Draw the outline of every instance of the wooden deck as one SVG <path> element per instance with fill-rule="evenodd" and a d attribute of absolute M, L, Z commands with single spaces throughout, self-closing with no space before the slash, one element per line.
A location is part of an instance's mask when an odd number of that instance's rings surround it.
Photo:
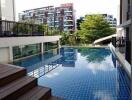
<path fill-rule="evenodd" d="M 26 73 L 26 69 L 21 67 L 16 66 L 7 64 L 0 64 L 0 100 L 63 100 L 58 97 L 52 96 L 51 89 L 47 87 L 38 86 L 37 82 L 37 78 L 26 76 L 27 75 Z"/>

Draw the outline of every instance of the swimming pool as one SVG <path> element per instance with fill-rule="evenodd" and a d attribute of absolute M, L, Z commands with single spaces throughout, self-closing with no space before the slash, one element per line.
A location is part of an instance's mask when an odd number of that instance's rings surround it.
<path fill-rule="evenodd" d="M 46 86 L 52 88 L 52 94 L 61 97 L 67 100 L 130 100 L 130 80 L 127 75 L 123 68 L 120 65 L 111 52 L 108 48 L 61 48 L 59 51 L 58 55 L 55 55 L 51 54 L 53 53 L 47 54 L 51 56 L 46 59 L 47 55 L 38 55 L 28 59 L 15 62 L 13 63 L 27 68 L 29 75 L 33 75 L 37 77 L 38 77 L 38 81 L 39 85 Z"/>

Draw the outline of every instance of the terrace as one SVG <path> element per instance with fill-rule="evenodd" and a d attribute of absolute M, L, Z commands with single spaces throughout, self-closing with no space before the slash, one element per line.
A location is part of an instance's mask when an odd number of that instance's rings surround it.
<path fill-rule="evenodd" d="M 26 23 L 22 22 L 24 23 L 20 22 L 17 22 L 4 20 L 0 20 L 0 26 L 1 24 L 0 29 L 0 37 L 20 37 L 35 36 L 49 36 L 50 34 L 49 35 L 49 30 L 48 26 L 45 25 L 45 27 L 41 26 L 43 25 L 33 24 Z M 50 33 L 53 35 L 58 35 L 56 34 L 60 35 L 58 33 L 54 34 L 56 33 Z"/>
<path fill-rule="evenodd" d="M 103 44 L 111 42 L 109 45 L 103 46 L 95 46 L 91 45 L 86 47 L 85 45 L 81 46 L 77 46 L 73 45 L 69 46 L 61 46 L 60 42 L 61 36 L 59 35 L 61 31 L 59 32 L 55 32 L 50 28 L 45 25 L 32 24 L 16 22 L 12 21 L 1 20 L 0 23 L 0 62 L 3 64 L 0 64 L 0 99 L 3 100 L 56 100 L 131 100 L 131 66 L 125 57 L 128 57 L 129 51 L 131 49 L 124 49 L 128 47 L 129 37 L 125 38 L 119 37 L 118 38 L 116 34 L 99 39 L 94 43 L 101 43 Z M 64 26 L 65 30 L 66 29 L 73 29 L 72 25 L 70 26 L 68 25 L 74 23 L 71 21 L 67 21 Z M 70 8 L 65 13 L 66 16 L 71 16 L 72 9 Z M 72 30 L 68 33 L 66 34 L 72 37 L 75 34 L 73 34 Z M 130 18 L 130 14 L 127 13 L 128 17 Z M 93 31 L 97 28 L 92 27 Z M 67 40 L 70 38 L 63 38 Z M 128 27 L 131 22 L 126 26 Z M 72 38 L 69 39 L 73 42 Z M 68 6 L 67 4 L 62 6 Z M 64 11 L 61 12 L 64 13 Z"/>

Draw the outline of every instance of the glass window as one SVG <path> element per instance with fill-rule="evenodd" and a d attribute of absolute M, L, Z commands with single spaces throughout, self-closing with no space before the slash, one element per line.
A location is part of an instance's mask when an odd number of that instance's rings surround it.
<path fill-rule="evenodd" d="M 19 58 L 28 56 L 36 54 L 41 52 L 41 45 L 39 44 L 30 44 L 32 45 L 18 46 L 13 47 L 13 59 L 18 59 Z"/>
<path fill-rule="evenodd" d="M 57 48 L 58 47 L 58 43 L 56 42 L 46 42 L 48 43 L 44 43 L 44 50 L 46 51 Z"/>

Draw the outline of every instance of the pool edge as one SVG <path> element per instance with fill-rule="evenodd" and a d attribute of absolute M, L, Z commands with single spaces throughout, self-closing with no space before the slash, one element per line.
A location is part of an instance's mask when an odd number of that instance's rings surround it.
<path fill-rule="evenodd" d="M 131 79 L 131 65 L 127 62 L 129 61 L 126 61 L 122 54 L 118 51 L 116 49 L 112 44 L 109 44 L 109 47 L 111 51 L 116 57 L 123 67 L 127 73 L 130 79 Z"/>

